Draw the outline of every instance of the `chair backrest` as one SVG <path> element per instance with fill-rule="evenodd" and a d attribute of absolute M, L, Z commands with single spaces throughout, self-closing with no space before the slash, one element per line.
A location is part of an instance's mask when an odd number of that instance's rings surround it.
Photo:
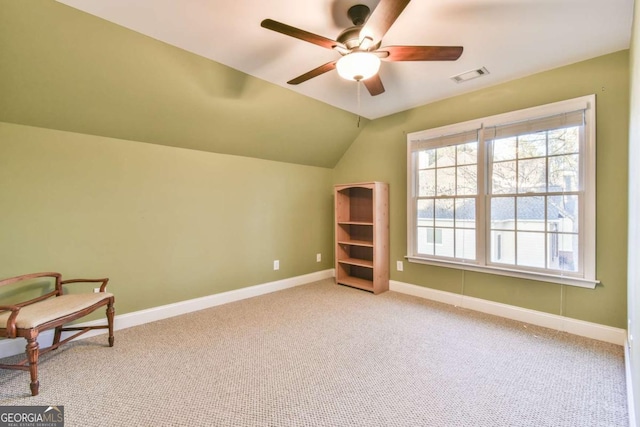
<path fill-rule="evenodd" d="M 40 278 L 55 278 L 55 288 L 50 292 L 27 301 L 22 302 L 14 305 L 21 307 L 55 296 L 62 295 L 61 274 L 54 272 L 43 272 L 41 273 L 33 273 L 0 280 L 0 287 L 13 284 L 21 281 L 25 281 Z"/>

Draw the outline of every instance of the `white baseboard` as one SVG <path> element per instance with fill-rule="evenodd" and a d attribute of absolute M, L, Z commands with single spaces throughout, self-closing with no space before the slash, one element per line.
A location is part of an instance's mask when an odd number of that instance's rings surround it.
<path fill-rule="evenodd" d="M 170 304 L 115 316 L 114 323 L 114 329 L 119 330 L 200 310 L 273 292 L 333 277 L 335 276 L 334 268 L 304 275 L 234 290 Z M 0 341 L 0 358 L 8 357 L 14 355 L 24 353 L 26 340 L 20 339 L 6 339 Z M 39 335 L 38 341 L 42 347 L 49 346 L 53 339 L 53 331 L 45 331 Z M 82 323 L 78 326 L 90 326 L 107 324 L 105 319 Z M 85 338 L 106 333 L 106 330 L 95 330 L 82 335 L 79 339 Z"/>
<path fill-rule="evenodd" d="M 390 285 L 390 290 L 431 300 L 502 317 L 531 324 L 549 328 L 573 334 L 619 345 L 624 345 L 626 338 L 626 330 L 551 314 L 486 300 L 405 283 L 391 280 Z"/>
<path fill-rule="evenodd" d="M 626 341 L 624 346 L 625 352 L 625 371 L 626 381 L 627 397 L 628 407 L 629 427 L 637 427 L 636 421 L 635 404 L 633 386 L 632 377 L 632 373 L 630 360 L 630 347 L 628 341 Z"/>

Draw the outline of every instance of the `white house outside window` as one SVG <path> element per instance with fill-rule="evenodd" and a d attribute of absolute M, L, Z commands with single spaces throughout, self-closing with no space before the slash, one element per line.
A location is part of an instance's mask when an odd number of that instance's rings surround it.
<path fill-rule="evenodd" d="M 580 98 L 411 134 L 408 139 L 408 260 L 413 261 L 483 271 L 594 288 L 596 282 L 595 275 L 595 95 Z"/>

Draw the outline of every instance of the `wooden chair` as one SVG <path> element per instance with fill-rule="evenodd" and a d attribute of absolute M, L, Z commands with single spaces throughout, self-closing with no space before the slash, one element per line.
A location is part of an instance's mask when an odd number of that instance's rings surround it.
<path fill-rule="evenodd" d="M 83 279 L 61 280 L 61 273 L 46 272 L 23 275 L 6 279 L 0 281 L 0 287 L 21 282 L 33 284 L 33 279 L 44 278 L 55 279 L 55 289 L 45 294 L 22 302 L 5 305 L 0 303 L 0 336 L 12 339 L 20 337 L 27 339 L 26 350 L 26 358 L 18 363 L 10 365 L 0 364 L 0 369 L 29 370 L 31 381 L 30 386 L 33 397 L 39 393 L 38 368 L 38 360 L 40 355 L 44 354 L 93 329 L 108 329 L 108 343 L 111 348 L 114 343 L 113 329 L 114 309 L 114 295 L 105 291 L 109 278 L 99 279 Z M 102 306 L 106 306 L 107 325 L 82 327 L 64 327 L 64 325 L 87 315 Z M 63 285 L 82 282 L 101 283 L 99 292 L 93 293 L 71 294 L 64 294 Z M 37 339 L 41 331 L 55 329 L 52 346 L 40 350 Z M 77 332 L 61 341 L 62 333 L 66 331 L 75 331 Z"/>

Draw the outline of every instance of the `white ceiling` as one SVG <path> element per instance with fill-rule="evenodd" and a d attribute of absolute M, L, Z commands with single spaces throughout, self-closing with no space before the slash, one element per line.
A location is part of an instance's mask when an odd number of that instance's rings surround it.
<path fill-rule="evenodd" d="M 337 52 L 262 28 L 259 22 L 268 18 L 335 40 L 342 30 L 352 25 L 347 16 L 347 9 L 354 4 L 365 4 L 374 9 L 379 0 L 57 0 L 66 4 L 251 75 L 370 119 L 381 117 L 455 95 L 627 48 L 630 42 L 633 0 L 412 0 L 385 36 L 382 45 L 423 45 L 464 46 L 464 51 L 459 60 L 452 62 L 383 62 L 380 73 L 386 92 L 373 98 L 363 87 L 358 100 L 357 83 L 345 81 L 332 71 L 296 86 L 286 85 L 287 81 L 340 56 Z M 465 83 L 454 83 L 449 77 L 485 66 L 491 74 Z"/>

